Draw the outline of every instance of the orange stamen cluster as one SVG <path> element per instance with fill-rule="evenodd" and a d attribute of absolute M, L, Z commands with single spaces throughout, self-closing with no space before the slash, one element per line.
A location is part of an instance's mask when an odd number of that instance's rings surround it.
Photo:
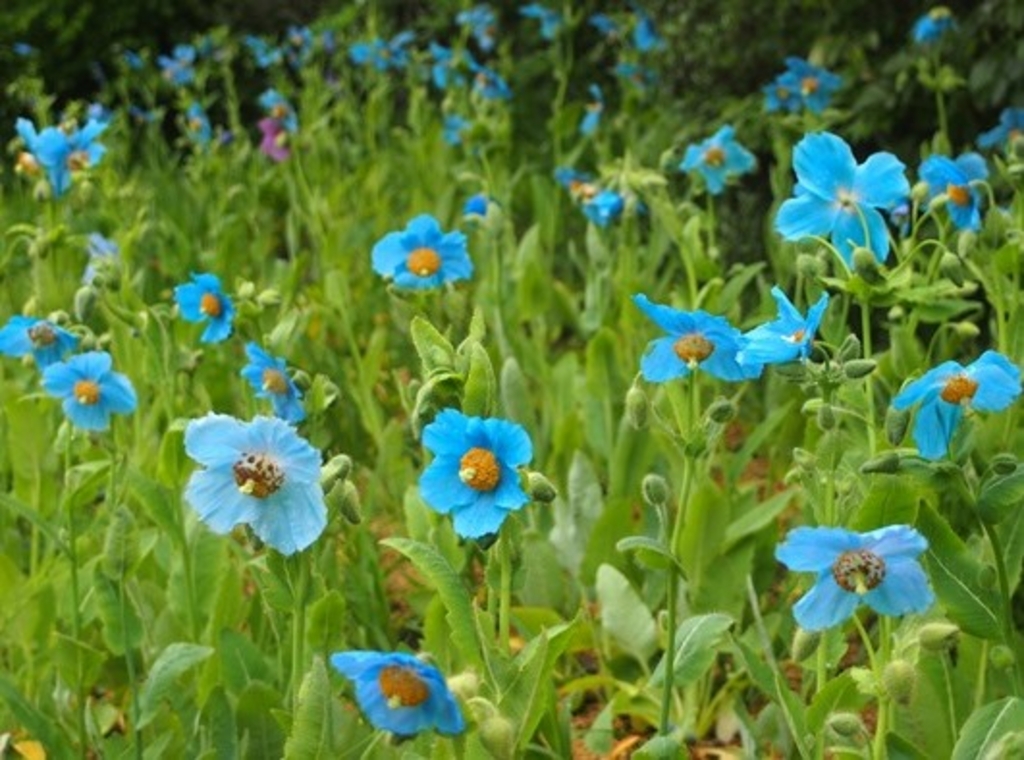
<path fill-rule="evenodd" d="M 673 350 L 678 357 L 689 364 L 695 364 L 705 360 L 713 354 L 715 347 L 713 343 L 699 333 L 692 333 L 681 337 L 673 343 Z"/>
<path fill-rule="evenodd" d="M 95 381 L 89 380 L 78 380 L 73 387 L 73 394 L 78 403 L 91 406 L 99 402 L 100 396 L 100 387 Z"/>
<path fill-rule="evenodd" d="M 500 479 L 500 467 L 496 457 L 490 450 L 479 447 L 474 447 L 464 454 L 460 461 L 459 475 L 461 480 L 472 488 L 478 491 L 493 491 L 497 486 Z"/>
<path fill-rule="evenodd" d="M 73 171 L 79 171 L 88 168 L 90 161 L 88 153 L 82 150 L 71 152 L 71 154 L 67 157 L 67 167 Z"/>
<path fill-rule="evenodd" d="M 704 156 L 704 162 L 711 167 L 719 167 L 723 165 L 725 161 L 725 152 L 720 146 L 712 146 L 705 151 Z"/>
<path fill-rule="evenodd" d="M 971 198 L 968 186 L 961 185 L 947 184 L 946 193 L 950 201 L 959 206 L 964 206 L 969 205 Z"/>
<path fill-rule="evenodd" d="M 274 368 L 266 368 L 262 374 L 262 386 L 265 391 L 277 394 L 283 394 L 287 392 L 288 388 L 287 380 L 283 373 L 279 370 Z"/>
<path fill-rule="evenodd" d="M 837 558 L 832 567 L 832 575 L 838 585 L 845 590 L 852 593 L 864 594 L 880 585 L 884 579 L 886 574 L 885 561 L 878 555 L 865 549 L 844 552 Z"/>
<path fill-rule="evenodd" d="M 959 404 L 965 401 L 969 401 L 973 398 L 977 391 L 979 386 L 978 382 L 963 374 L 960 374 L 949 379 L 940 393 L 940 397 L 942 400 L 952 404 Z"/>
<path fill-rule="evenodd" d="M 412 669 L 398 666 L 388 666 L 381 670 L 378 677 L 378 683 L 383 694 L 391 707 L 415 707 L 426 701 L 430 695 L 429 687 Z"/>
<path fill-rule="evenodd" d="M 441 267 L 441 257 L 434 249 L 427 247 L 421 247 L 413 250 L 407 258 L 406 265 L 409 271 L 418 276 L 423 277 L 433 276 Z"/>
<path fill-rule="evenodd" d="M 280 489 L 284 482 L 284 474 L 276 462 L 265 454 L 246 453 L 233 467 L 233 472 L 236 484 L 242 493 L 261 499 L 268 497 Z"/>
<path fill-rule="evenodd" d="M 819 82 L 818 77 L 806 77 L 801 80 L 801 91 L 806 96 L 815 93 L 819 88 Z"/>
<path fill-rule="evenodd" d="M 201 313 L 212 318 L 216 318 L 220 316 L 222 312 L 222 304 L 220 298 L 215 293 L 207 292 L 201 295 L 199 308 Z"/>

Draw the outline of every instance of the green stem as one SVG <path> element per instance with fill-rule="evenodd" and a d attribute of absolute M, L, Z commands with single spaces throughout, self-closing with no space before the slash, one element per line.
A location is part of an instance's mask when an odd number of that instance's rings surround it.
<path fill-rule="evenodd" d="M 989 648 L 989 640 L 983 640 L 979 657 L 978 673 L 973 698 L 973 708 L 972 712 L 980 709 L 984 702 L 986 690 L 987 675 Z"/>
<path fill-rule="evenodd" d="M 874 456 L 877 451 L 877 443 L 875 425 L 876 420 L 873 382 L 870 374 L 865 381 L 865 388 L 868 411 L 867 416 L 869 423 L 867 428 L 869 448 L 869 456 Z M 863 354 L 865 359 L 871 359 L 873 354 L 872 345 L 870 311 L 868 303 L 860 303 Z"/>
<path fill-rule="evenodd" d="M 298 707 L 300 687 L 304 670 L 304 649 L 306 606 L 306 594 L 309 578 L 309 562 L 303 553 L 299 553 L 292 559 L 298 566 L 299 573 L 297 583 L 293 585 L 293 610 L 291 687 L 293 706 L 293 714 L 297 713 Z"/>
<path fill-rule="evenodd" d="M 673 692 L 675 636 L 677 609 L 678 585 L 678 573 L 674 565 L 670 565 L 668 569 L 667 604 L 667 636 L 664 673 L 664 678 L 659 725 L 659 734 L 666 737 L 670 732 L 670 721 Z"/>
<path fill-rule="evenodd" d="M 76 721 L 81 753 L 84 758 L 89 756 L 87 731 L 86 726 L 84 677 L 81 654 L 81 621 L 80 608 L 81 604 L 77 550 L 77 529 L 70 496 L 69 474 L 71 467 L 71 448 L 73 440 L 73 432 L 69 432 L 64 446 L 64 488 L 62 496 L 68 524 L 68 534 L 67 551 L 70 562 L 72 601 L 72 634 L 75 650 L 75 675 Z"/>
<path fill-rule="evenodd" d="M 714 202 L 714 198 L 711 193 L 707 193 L 707 217 L 706 221 L 707 227 L 707 253 L 709 258 L 714 259 L 717 247 L 716 238 L 716 222 Z"/>
<path fill-rule="evenodd" d="M 950 744 L 951 747 L 956 744 L 957 736 L 957 730 L 959 723 L 957 715 L 952 687 L 952 675 L 948 652 L 943 651 L 940 656 L 942 660 L 945 689 L 949 714 Z"/>
<path fill-rule="evenodd" d="M 511 558 L 510 534 L 507 530 L 504 535 L 500 537 L 497 548 L 500 567 L 499 628 L 499 638 L 501 650 L 507 655 L 511 655 L 510 640 L 510 620 L 512 575 Z"/>
<path fill-rule="evenodd" d="M 1002 618 L 1004 643 L 1011 651 L 1015 651 L 1014 642 L 1014 631 L 1012 613 L 1012 601 L 1008 577 L 1000 539 L 994 527 L 982 520 L 983 528 L 988 538 L 993 552 L 1001 598 L 1003 603 Z M 1020 667 L 1015 658 L 1014 671 L 1014 688 L 1017 695 L 1021 694 L 1021 680 Z"/>

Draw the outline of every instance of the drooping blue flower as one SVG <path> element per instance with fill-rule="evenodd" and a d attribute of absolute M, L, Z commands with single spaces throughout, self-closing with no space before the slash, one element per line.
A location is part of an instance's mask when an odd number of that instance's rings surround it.
<path fill-rule="evenodd" d="M 212 274 L 201 274 L 191 273 L 192 282 L 176 286 L 174 290 L 174 296 L 183 319 L 190 322 L 208 322 L 200 338 L 201 342 L 221 342 L 231 335 L 235 310 L 231 299 L 223 292 L 219 278 Z"/>
<path fill-rule="evenodd" d="M 256 343 L 248 342 L 245 349 L 249 362 L 240 372 L 241 376 L 249 382 L 258 397 L 271 399 L 275 416 L 293 424 L 297 424 L 306 418 L 306 414 L 301 402 L 303 394 L 287 372 L 287 366 L 284 359 L 272 356 L 263 350 Z"/>
<path fill-rule="evenodd" d="M 78 343 L 78 337 L 47 320 L 29 316 L 13 315 L 0 331 L 0 353 L 12 357 L 21 357 L 31 354 L 38 368 L 42 370 L 51 365 L 60 362 L 66 354 L 74 350 Z"/>
<path fill-rule="evenodd" d="M 348 651 L 332 654 L 330 658 L 331 665 L 354 684 L 356 700 L 367 719 L 376 729 L 407 737 L 431 729 L 447 735 L 461 734 L 465 729 L 465 723 L 458 704 L 438 669 L 409 654 L 366 651 Z"/>
<path fill-rule="evenodd" d="M 789 532 L 784 543 L 776 548 L 776 558 L 792 571 L 817 573 L 815 584 L 794 606 L 794 615 L 800 627 L 807 631 L 822 631 L 848 620 L 862 601 L 880 614 L 891 616 L 925 612 L 934 602 L 934 595 L 917 557 L 928 548 L 927 540 L 911 526 L 894 525 L 863 533 L 828 527 L 799 527 Z"/>
<path fill-rule="evenodd" d="M 125 50 L 122 56 L 122 59 L 127 67 L 132 70 L 137 71 L 142 70 L 145 66 L 145 62 L 138 52 L 131 50 Z"/>
<path fill-rule="evenodd" d="M 411 220 L 404 230 L 389 233 L 376 243 L 372 250 L 372 263 L 374 271 L 383 276 L 393 279 L 396 285 L 403 288 L 418 289 L 435 288 L 444 283 L 467 279 L 472 276 L 473 266 L 468 254 L 466 236 L 461 231 L 442 232 L 439 222 L 432 215 L 422 214 Z"/>
<path fill-rule="evenodd" d="M 91 284 L 96 276 L 98 267 L 102 268 L 108 264 L 115 264 L 119 259 L 120 249 L 116 242 L 96 232 L 89 234 L 87 241 L 87 252 L 89 260 L 82 278 L 82 284 Z"/>
<path fill-rule="evenodd" d="M 979 230 L 981 226 L 980 206 L 982 201 L 982 193 L 972 182 L 985 180 L 988 176 L 988 169 L 985 160 L 981 155 L 972 152 L 963 154 L 955 160 L 939 155 L 934 155 L 925 160 L 918 171 L 921 177 L 928 185 L 929 201 L 942 193 L 947 197 L 946 207 L 950 217 L 957 229 Z"/>
<path fill-rule="evenodd" d="M 186 453 L 205 468 L 192 472 L 183 497 L 214 532 L 224 534 L 243 523 L 248 524 L 260 539 L 284 555 L 290 555 L 311 545 L 326 528 L 327 516 L 320 479 L 322 456 L 283 419 L 259 416 L 248 423 L 226 415 L 211 413 L 187 423 L 184 439 Z"/>
<path fill-rule="evenodd" d="M 212 137 L 212 130 L 209 119 L 205 110 L 199 102 L 192 102 L 187 109 L 185 116 L 185 130 L 190 142 L 199 147 L 204 147 L 208 145 Z"/>
<path fill-rule="evenodd" d="M 653 19 L 634 2 L 633 6 L 635 18 L 635 24 L 633 30 L 633 44 L 638 51 L 644 53 L 659 50 L 665 47 L 665 41 L 657 34 Z"/>
<path fill-rule="evenodd" d="M 472 123 L 457 114 L 450 114 L 445 116 L 443 125 L 442 136 L 445 143 L 452 146 L 456 146 L 462 144 L 462 135 Z"/>
<path fill-rule="evenodd" d="M 11 47 L 12 51 L 19 57 L 30 57 L 34 55 L 38 52 L 37 48 L 25 42 L 14 42 Z"/>
<path fill-rule="evenodd" d="M 478 538 L 498 531 L 510 512 L 518 510 L 530 500 L 521 485 L 518 470 L 532 459 L 532 444 L 524 428 L 516 423 L 501 419 L 467 416 L 454 409 L 445 409 L 423 430 L 423 444 L 434 455 L 434 459 L 421 475 L 419 482 L 421 496 L 430 507 L 441 514 L 452 514 L 455 533 L 466 538 Z"/>
<path fill-rule="evenodd" d="M 617 64 L 614 68 L 614 72 L 619 78 L 624 80 L 640 93 L 645 93 L 658 82 L 658 78 L 657 73 L 651 68 L 635 63 L 623 61 Z"/>
<path fill-rule="evenodd" d="M 889 238 L 884 218 L 877 209 L 888 209 L 900 202 L 909 194 L 909 183 L 904 173 L 904 164 L 889 152 L 874 153 L 862 164 L 857 163 L 850 147 L 843 139 L 833 134 L 825 132 L 806 135 L 796 146 L 794 152 L 794 167 L 798 181 L 792 198 L 782 203 L 775 221 L 775 228 L 786 240 L 798 240 L 810 236 L 828 236 L 848 267 L 852 266 L 853 247 L 870 248 L 880 263 L 885 261 L 889 252 Z"/>
<path fill-rule="evenodd" d="M 829 294 L 823 293 L 804 318 L 780 288 L 776 286 L 771 289 L 771 294 L 778 306 L 778 315 L 776 319 L 755 328 L 745 334 L 746 346 L 738 353 L 738 362 L 756 366 L 806 360 L 829 300 Z"/>
<path fill-rule="evenodd" d="M 600 190 L 593 183 L 593 178 L 590 174 L 578 171 L 570 167 L 558 167 L 553 174 L 557 182 L 570 192 L 574 199 L 590 199 Z"/>
<path fill-rule="evenodd" d="M 606 227 L 613 221 L 619 218 L 624 210 L 625 204 L 623 196 L 618 192 L 606 188 L 583 202 L 583 211 L 587 218 L 601 227 Z"/>
<path fill-rule="evenodd" d="M 843 83 L 841 77 L 820 67 L 814 66 L 802 58 L 790 56 L 785 59 L 787 70 L 778 76 L 773 83 L 764 88 L 766 96 L 766 109 L 770 112 L 780 110 L 795 112 L 805 108 L 814 113 L 821 113 L 828 105 L 831 98 Z"/>
<path fill-rule="evenodd" d="M 416 36 L 411 32 L 407 31 L 398 34 L 390 40 L 386 42 L 378 38 L 371 41 L 354 43 L 349 49 L 349 57 L 352 62 L 358 65 L 364 65 L 369 64 L 379 71 L 398 70 L 404 69 L 409 63 L 409 56 L 406 47 Z"/>
<path fill-rule="evenodd" d="M 489 5 L 482 4 L 465 11 L 459 12 L 456 17 L 456 23 L 469 28 L 472 35 L 480 49 L 485 52 L 492 50 L 495 44 L 496 22 L 495 14 Z"/>
<path fill-rule="evenodd" d="M 95 140 L 106 128 L 108 124 L 89 119 L 84 127 L 68 132 L 56 127 L 47 127 L 38 133 L 32 121 L 22 118 L 16 120 L 16 129 L 35 165 L 43 168 L 46 172 L 54 197 L 61 197 L 71 186 L 72 172 L 87 169 L 97 164 L 106 152 L 106 148 Z"/>
<path fill-rule="evenodd" d="M 136 393 L 129 379 L 125 375 L 112 371 L 112 359 L 109 353 L 97 351 L 71 356 L 67 361 L 50 364 L 43 372 L 41 385 L 48 394 L 63 400 L 62 407 L 65 414 L 74 426 L 88 431 L 102 431 L 109 428 L 111 414 L 128 414 L 135 410 L 137 403 Z"/>
<path fill-rule="evenodd" d="M 276 119 L 287 132 L 296 132 L 298 128 L 298 120 L 294 109 L 288 100 L 276 90 L 272 88 L 263 92 L 259 98 L 259 103 L 270 118 Z"/>
<path fill-rule="evenodd" d="M 937 41 L 957 25 L 950 9 L 945 6 L 937 6 L 916 20 L 912 29 L 912 37 L 915 43 L 925 44 Z"/>
<path fill-rule="evenodd" d="M 668 335 L 649 342 L 641 361 L 641 373 L 646 381 L 657 383 L 688 376 L 697 368 L 717 378 L 728 381 L 738 381 L 759 376 L 762 369 L 759 365 L 740 363 L 738 353 L 747 346 L 743 334 L 723 317 L 712 315 L 702 310 L 687 312 L 651 302 L 644 294 L 635 294 L 632 300 L 649 318 Z"/>
<path fill-rule="evenodd" d="M 730 125 L 724 125 L 714 135 L 698 144 L 688 146 L 679 168 L 683 171 L 696 172 L 704 179 L 708 192 L 713 195 L 723 193 L 728 178 L 752 171 L 756 162 L 754 156 L 735 139 L 734 128 Z"/>
<path fill-rule="evenodd" d="M 467 199 L 463 207 L 463 215 L 466 216 L 474 215 L 479 216 L 486 216 L 488 207 L 489 199 L 484 193 L 477 193 Z"/>
<path fill-rule="evenodd" d="M 588 17 L 588 23 L 604 36 L 610 39 L 616 39 L 620 34 L 619 25 L 610 17 L 603 13 L 595 13 Z"/>
<path fill-rule="evenodd" d="M 294 69 L 298 69 L 305 65 L 312 54 L 314 41 L 312 31 L 306 26 L 290 25 L 285 34 L 286 47 L 285 52 L 288 63 Z"/>
<path fill-rule="evenodd" d="M 1021 393 L 1020 369 L 1002 354 L 989 350 L 966 368 L 955 361 L 946 361 L 906 385 L 892 401 L 892 406 L 899 411 L 918 405 L 912 434 L 921 456 L 931 460 L 939 459 L 946 454 L 956 429 L 966 409 L 973 409 L 985 412 L 1000 411 L 1011 405 Z"/>
<path fill-rule="evenodd" d="M 537 3 L 530 3 L 519 8 L 520 15 L 527 18 L 538 19 L 541 23 L 541 27 L 540 31 L 542 38 L 549 41 L 554 40 L 564 23 L 561 13 Z"/>
<path fill-rule="evenodd" d="M 257 66 L 262 69 L 269 68 L 281 62 L 283 55 L 282 51 L 278 48 L 271 46 L 268 42 L 261 38 L 253 35 L 248 35 L 243 38 L 243 43 L 248 49 L 252 55 Z"/>
<path fill-rule="evenodd" d="M 1024 134 L 1024 108 L 1006 108 L 1001 112 L 998 125 L 992 129 L 981 134 L 977 140 L 978 146 L 985 149 L 996 147 L 1007 148 L 1013 139 Z"/>
<path fill-rule="evenodd" d="M 180 44 L 175 46 L 170 57 L 162 55 L 158 56 L 157 62 L 161 69 L 162 76 L 171 83 L 179 86 L 189 84 L 194 81 L 195 76 L 194 65 L 196 58 L 196 50 L 192 45 Z"/>
<path fill-rule="evenodd" d="M 480 64 L 467 53 L 467 63 L 473 75 L 473 90 L 487 100 L 506 100 L 511 98 L 512 92 L 505 80 L 495 70 Z"/>
<path fill-rule="evenodd" d="M 584 116 L 579 125 L 579 133 L 585 136 L 593 134 L 597 129 L 600 123 L 604 108 L 604 100 L 602 92 L 600 88 L 597 84 L 591 84 L 588 88 L 591 98 L 590 102 L 587 103 Z"/>
<path fill-rule="evenodd" d="M 446 90 L 449 84 L 461 85 L 465 82 L 465 78 L 456 68 L 456 60 L 450 48 L 431 41 L 428 46 L 433 62 L 431 66 L 431 77 L 434 84 L 438 89 Z"/>

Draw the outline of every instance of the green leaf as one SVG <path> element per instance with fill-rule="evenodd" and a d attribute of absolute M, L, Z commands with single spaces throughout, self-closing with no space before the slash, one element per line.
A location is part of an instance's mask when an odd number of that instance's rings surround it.
<path fill-rule="evenodd" d="M 220 661 L 220 671 L 225 685 L 229 693 L 239 696 L 252 681 L 273 681 L 274 672 L 262 652 L 249 637 L 237 631 L 225 629 L 220 632 L 217 650 Z"/>
<path fill-rule="evenodd" d="M 534 421 L 533 407 L 530 401 L 526 378 L 519 364 L 513 356 L 509 356 L 503 363 L 500 373 L 500 393 L 502 413 L 505 418 L 519 423 L 529 428 L 533 427 Z"/>
<path fill-rule="evenodd" d="M 472 606 L 469 595 L 462 581 L 446 559 L 431 546 L 405 538 L 388 538 L 379 543 L 399 552 L 408 558 L 427 578 L 435 587 L 447 611 L 447 619 L 451 627 L 453 641 L 465 660 L 470 664 L 482 668 L 483 664 L 480 646 L 476 636 L 476 629 Z"/>
<path fill-rule="evenodd" d="M 123 593 L 118 584 L 112 581 L 104 575 L 97 565 L 93 578 L 93 594 L 101 622 L 104 642 L 112 654 L 121 655 L 138 646 L 142 639 L 142 623 L 131 594 L 125 589 Z"/>
<path fill-rule="evenodd" d="M 1024 500 L 1024 467 L 1017 467 L 1015 471 L 1007 476 L 994 478 L 986 482 L 982 487 L 978 498 L 977 505 L 979 516 L 991 525 L 1000 523 L 1012 514 L 1020 511 Z"/>
<path fill-rule="evenodd" d="M 632 755 L 633 760 L 675 760 L 686 755 L 680 741 L 672 736 L 654 736 Z"/>
<path fill-rule="evenodd" d="M 824 728 L 826 720 L 834 712 L 845 710 L 858 712 L 868 699 L 861 693 L 849 671 L 845 671 L 837 676 L 827 681 L 814 697 L 806 713 L 807 727 L 810 732 L 816 734 Z"/>
<path fill-rule="evenodd" d="M 236 711 L 238 727 L 243 739 L 243 745 L 248 748 L 244 757 L 254 760 L 282 757 L 285 737 L 272 711 L 281 706 L 281 695 L 267 684 L 259 681 L 253 681 L 246 688 L 238 699 Z"/>
<path fill-rule="evenodd" d="M 325 655 L 342 647 L 344 643 L 344 634 L 347 624 L 345 599 L 338 589 L 330 589 L 313 603 L 309 609 L 306 641 L 311 650 Z"/>
<path fill-rule="evenodd" d="M 238 755 L 238 743 L 235 716 L 225 691 L 222 686 L 217 686 L 210 693 L 203 707 L 202 715 L 217 760 L 234 760 Z"/>
<path fill-rule="evenodd" d="M 142 728 L 154 718 L 162 707 L 163 700 L 168 698 L 176 686 L 177 679 L 187 671 L 214 654 L 213 648 L 185 642 L 176 642 L 167 646 L 152 665 L 146 681 L 141 690 L 139 700 L 141 713 L 137 727 Z"/>
<path fill-rule="evenodd" d="M 0 674 L 0 699 L 14 719 L 14 725 L 5 727 L 5 731 L 15 727 L 25 729 L 30 736 L 42 742 L 50 754 L 55 757 L 72 757 L 76 754 L 68 744 L 59 726 L 47 715 L 27 700 L 7 677 Z"/>
<path fill-rule="evenodd" d="M 758 532 L 769 525 L 774 523 L 777 516 L 788 507 L 796 492 L 794 488 L 775 494 L 765 501 L 755 505 L 738 518 L 731 522 L 726 529 L 721 550 L 724 553 L 731 547 L 743 539 Z"/>
<path fill-rule="evenodd" d="M 643 663 L 656 651 L 657 645 L 655 622 L 651 613 L 625 576 L 611 565 L 601 564 L 596 573 L 596 593 L 601 606 L 600 615 L 603 628 L 614 640 L 619 647 Z"/>
<path fill-rule="evenodd" d="M 410 331 L 413 342 L 420 359 L 424 377 L 439 369 L 452 370 L 455 366 L 455 350 L 451 343 L 427 320 L 419 316 L 415 316 L 412 320 L 410 326 Z"/>
<path fill-rule="evenodd" d="M 298 704 L 289 738 L 285 746 L 284 760 L 304 760 L 308 758 L 338 757 L 341 751 L 338 729 L 342 722 L 341 709 L 332 693 L 323 659 L 315 656 L 310 670 L 303 679 L 298 696 Z"/>
<path fill-rule="evenodd" d="M 730 616 L 719 613 L 710 613 L 689 618 L 677 627 L 675 638 L 675 654 L 672 660 L 674 671 L 673 684 L 680 688 L 695 682 L 708 670 L 715 660 L 722 639 L 734 622 Z M 666 654 L 659 663 L 651 679 L 652 684 L 659 685 L 664 682 Z"/>
<path fill-rule="evenodd" d="M 479 343 L 472 343 L 469 350 L 469 368 L 465 382 L 462 403 L 462 410 L 466 415 L 486 417 L 491 415 L 495 405 L 497 390 L 497 382 L 491 360 L 483 346 Z"/>
<path fill-rule="evenodd" d="M 577 576 L 584 557 L 589 536 L 604 508 L 603 492 L 595 469 L 585 454 L 577 449 L 573 455 L 568 477 L 567 499 L 557 498 L 554 503 L 554 523 L 548 538 L 558 551 L 559 561 L 573 576 Z"/>
<path fill-rule="evenodd" d="M 101 566 L 104 573 L 109 579 L 114 580 L 123 578 L 134 563 L 134 551 L 136 543 L 132 534 L 134 525 L 134 519 L 132 513 L 123 505 L 118 507 L 113 511 L 105 539 Z"/>
<path fill-rule="evenodd" d="M 871 478 L 868 493 L 852 518 L 851 529 L 864 532 L 891 525 L 912 525 L 916 521 L 918 506 L 924 495 L 912 480 L 895 475 L 876 475 Z"/>
<path fill-rule="evenodd" d="M 984 706 L 973 713 L 965 723 L 953 751 L 952 760 L 997 760 L 1006 756 L 1001 750 L 1001 740 L 1009 734 L 1024 732 L 1024 700 L 1017 697 L 1009 697 Z"/>
<path fill-rule="evenodd" d="M 682 573 L 682 569 L 664 543 L 648 536 L 629 536 L 619 540 L 616 544 L 616 548 L 619 552 L 626 553 L 633 552 L 637 561 L 645 567 L 656 570 L 664 570 L 674 565 L 678 572 Z"/>

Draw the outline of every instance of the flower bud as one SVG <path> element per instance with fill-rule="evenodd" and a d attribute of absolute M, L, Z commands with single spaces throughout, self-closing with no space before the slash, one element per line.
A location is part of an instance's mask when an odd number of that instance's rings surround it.
<path fill-rule="evenodd" d="M 1018 466 L 1018 461 L 1014 454 L 1005 452 L 995 455 L 990 462 L 990 466 L 997 475 L 1008 475 L 1014 473 Z"/>
<path fill-rule="evenodd" d="M 863 247 L 858 247 L 854 249 L 853 258 L 853 271 L 865 281 L 871 284 L 876 284 L 882 282 L 884 278 L 882 277 L 877 260 L 873 251 Z"/>
<path fill-rule="evenodd" d="M 827 720 L 827 725 L 830 730 L 840 737 L 850 739 L 857 737 L 865 733 L 865 728 L 861 719 L 856 713 L 848 712 L 836 712 L 829 716 Z"/>
<path fill-rule="evenodd" d="M 957 243 L 957 251 L 961 258 L 968 258 L 975 247 L 978 239 L 977 233 L 971 230 L 961 230 Z M 961 282 L 957 282 L 952 276 L 948 278 L 958 285 L 962 285 L 962 267 L 961 270 Z M 943 260 L 942 264 L 946 263 Z"/>
<path fill-rule="evenodd" d="M 528 491 L 533 501 L 541 503 L 551 503 L 557 496 L 557 491 L 553 485 L 541 472 L 531 471 L 527 473 Z"/>
<path fill-rule="evenodd" d="M 891 474 L 898 471 L 900 464 L 900 457 L 895 451 L 889 451 L 866 461 L 860 466 L 860 472 L 866 474 Z"/>
<path fill-rule="evenodd" d="M 816 458 L 814 454 L 802 448 L 797 447 L 793 449 L 793 458 L 798 466 L 808 469 L 815 467 L 816 463 Z"/>
<path fill-rule="evenodd" d="M 644 500 L 649 506 L 655 507 L 666 506 L 669 496 L 669 490 L 667 482 L 662 476 L 655 473 L 649 473 L 644 478 L 642 482 L 642 492 Z"/>
<path fill-rule="evenodd" d="M 834 408 L 831 404 L 822 404 L 817 412 L 816 419 L 819 428 L 823 431 L 828 431 L 834 429 L 836 424 L 836 418 Z"/>
<path fill-rule="evenodd" d="M 823 269 L 822 262 L 815 256 L 806 253 L 802 253 L 797 256 L 796 265 L 797 272 L 806 279 L 811 280 L 816 279 L 823 274 Z"/>
<path fill-rule="evenodd" d="M 902 441 L 906 433 L 910 418 L 910 414 L 909 410 L 898 410 L 891 406 L 887 409 L 885 423 L 885 431 L 887 439 L 891 445 L 898 446 Z"/>
<path fill-rule="evenodd" d="M 844 340 L 837 351 L 836 358 L 841 363 L 845 363 L 862 358 L 862 348 L 860 339 L 855 335 L 851 333 Z"/>
<path fill-rule="evenodd" d="M 73 306 L 76 319 L 80 322 L 86 321 L 92 313 L 96 303 L 97 297 L 95 289 L 91 285 L 86 285 L 79 288 L 74 295 Z"/>
<path fill-rule="evenodd" d="M 302 370 L 297 369 L 290 372 L 291 378 L 297 387 L 304 392 L 308 391 L 312 386 L 312 380 L 308 373 Z"/>
<path fill-rule="evenodd" d="M 968 340 L 976 338 L 980 335 L 980 329 L 973 323 L 965 320 L 953 323 L 952 326 L 954 333 L 960 338 Z"/>
<path fill-rule="evenodd" d="M 351 471 L 352 465 L 352 460 L 347 454 L 340 454 L 331 458 L 321 469 L 321 475 L 320 480 L 322 488 L 326 492 L 330 490 L 337 481 L 347 479 Z"/>
<path fill-rule="evenodd" d="M 479 737 L 481 743 L 494 760 L 512 760 L 516 755 L 516 746 L 514 726 L 510 720 L 500 715 L 495 715 L 484 720 L 479 727 Z"/>
<path fill-rule="evenodd" d="M 449 677 L 446 682 L 449 689 L 459 700 L 465 702 L 477 696 L 479 692 L 480 684 L 480 680 L 476 673 L 472 671 L 466 671 Z"/>
<path fill-rule="evenodd" d="M 851 380 L 864 378 L 874 372 L 877 367 L 877 362 L 871 359 L 855 359 L 844 363 L 843 368 L 844 375 Z"/>
<path fill-rule="evenodd" d="M 1014 666 L 1016 661 L 1016 657 L 1011 649 L 1005 645 L 996 645 L 990 651 L 989 656 L 989 660 L 992 666 L 998 670 L 1008 670 Z"/>
<path fill-rule="evenodd" d="M 256 292 L 255 285 L 253 282 L 246 280 L 239 283 L 236 289 L 236 295 L 239 300 L 248 300 L 253 298 Z"/>
<path fill-rule="evenodd" d="M 922 626 L 918 633 L 918 640 L 923 649 L 934 652 L 948 651 L 957 645 L 960 629 L 954 624 L 946 622 L 931 622 Z"/>
<path fill-rule="evenodd" d="M 346 480 L 337 480 L 324 498 L 329 510 L 337 510 L 351 524 L 356 525 L 361 522 L 361 502 L 358 491 L 353 483 Z"/>
<path fill-rule="evenodd" d="M 709 418 L 714 422 L 720 424 L 724 424 L 732 420 L 736 415 L 736 406 L 732 401 L 724 398 L 718 398 L 710 406 L 707 413 Z"/>
<path fill-rule="evenodd" d="M 911 193 L 911 199 L 919 203 L 924 202 L 928 197 L 930 190 L 928 183 L 924 181 L 919 181 L 912 186 Z"/>
<path fill-rule="evenodd" d="M 905 706 L 909 704 L 913 699 L 917 683 L 917 675 L 914 666 L 908 661 L 901 659 L 897 659 L 890 662 L 885 666 L 882 679 L 886 692 L 895 703 Z"/>
<path fill-rule="evenodd" d="M 279 305 L 281 303 L 282 299 L 280 292 L 275 288 L 268 288 L 259 292 L 256 297 L 256 302 L 263 307 L 271 307 Z"/>
<path fill-rule="evenodd" d="M 634 384 L 627 393 L 625 402 L 627 418 L 634 429 L 643 429 L 647 423 L 649 408 L 649 402 L 646 394 L 643 389 Z"/>
<path fill-rule="evenodd" d="M 946 278 L 958 286 L 964 285 L 964 271 L 960 257 L 950 251 L 946 251 L 942 256 L 940 262 L 940 273 Z M 965 231 L 962 235 L 967 235 Z"/>
<path fill-rule="evenodd" d="M 803 628 L 797 627 L 792 638 L 790 651 L 792 660 L 799 662 L 804 660 L 811 656 L 818 648 L 821 638 L 820 632 L 812 632 L 804 630 Z"/>

